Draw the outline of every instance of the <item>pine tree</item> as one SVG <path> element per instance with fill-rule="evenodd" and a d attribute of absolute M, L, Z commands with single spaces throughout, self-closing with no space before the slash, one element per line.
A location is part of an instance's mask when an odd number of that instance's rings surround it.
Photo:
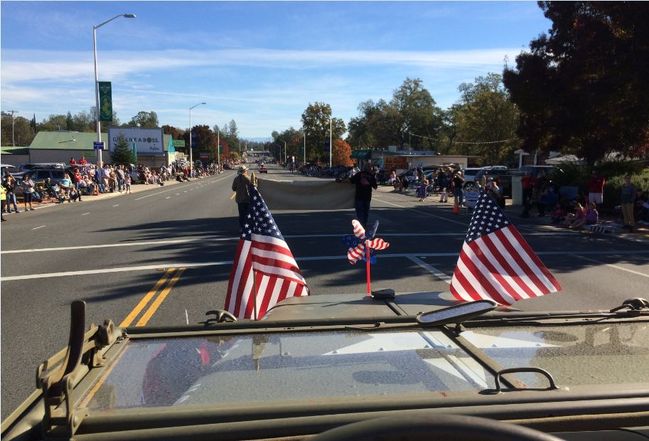
<path fill-rule="evenodd" d="M 128 143 L 124 137 L 120 137 L 115 147 L 115 149 L 112 153 L 112 160 L 114 164 L 120 164 L 127 165 L 135 163 L 135 158 L 131 149 Z"/>

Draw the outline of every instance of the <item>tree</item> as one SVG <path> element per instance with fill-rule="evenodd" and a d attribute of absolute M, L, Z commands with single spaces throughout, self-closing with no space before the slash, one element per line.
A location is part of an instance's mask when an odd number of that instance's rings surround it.
<path fill-rule="evenodd" d="M 40 130 L 47 131 L 67 131 L 67 116 L 62 114 L 57 115 L 49 115 L 49 117 L 40 124 Z"/>
<path fill-rule="evenodd" d="M 74 131 L 84 132 L 95 131 L 95 121 L 91 113 L 86 111 L 81 111 L 72 117 L 72 125 Z"/>
<path fill-rule="evenodd" d="M 185 130 L 177 128 L 173 126 L 168 125 L 164 125 L 160 128 L 162 128 L 164 134 L 171 135 L 172 139 L 174 139 L 178 140 L 183 139 L 185 132 Z"/>
<path fill-rule="evenodd" d="M 140 111 L 127 123 L 127 127 L 153 128 L 159 128 L 159 123 L 157 113 L 153 111 L 148 112 L 144 111 Z"/>
<path fill-rule="evenodd" d="M 493 164 L 511 162 L 514 150 L 518 148 L 519 142 L 516 135 L 519 115 L 517 108 L 509 99 L 508 93 L 503 87 L 501 75 L 496 74 L 489 74 L 485 77 L 477 77 L 474 83 L 464 83 L 458 87 L 461 94 L 460 102 L 453 108 L 452 115 L 453 134 L 457 152 L 466 155 L 476 155 L 482 157 L 489 164 Z"/>
<path fill-rule="evenodd" d="M 16 146 L 26 146 L 30 145 L 35 135 L 31 128 L 30 121 L 25 118 L 14 114 L 13 119 L 13 128 L 12 125 L 12 113 L 2 112 L 1 117 L 1 142 L 2 146 L 12 146 L 12 134 Z"/>
<path fill-rule="evenodd" d="M 398 111 L 402 118 L 402 125 L 400 129 L 401 147 L 407 141 L 411 148 L 426 148 L 431 149 L 436 146 L 436 140 L 442 127 L 442 111 L 437 106 L 429 91 L 423 87 L 422 80 L 407 78 L 401 86 L 394 92 L 391 104 Z"/>
<path fill-rule="evenodd" d="M 335 166 L 340 165 L 345 166 L 349 166 L 353 165 L 353 161 L 351 158 L 351 146 L 345 141 L 341 139 L 336 139 L 333 144 L 333 165 Z"/>
<path fill-rule="evenodd" d="M 303 131 L 306 135 L 307 141 L 308 158 L 312 160 L 318 158 L 329 158 L 330 119 L 332 127 L 332 139 L 340 139 L 346 130 L 345 122 L 339 118 L 333 118 L 331 106 L 328 104 L 317 102 L 312 104 L 310 103 L 301 116 Z"/>
<path fill-rule="evenodd" d="M 357 148 L 386 148 L 391 145 L 401 144 L 401 138 L 398 134 L 403 123 L 403 119 L 396 108 L 382 100 L 375 103 L 371 100 L 359 104 L 358 109 L 362 114 L 358 117 L 350 119 L 348 141 Z"/>
<path fill-rule="evenodd" d="M 295 156 L 299 158 L 303 156 L 303 133 L 291 127 L 290 128 L 280 133 L 274 130 L 271 135 L 273 139 L 274 146 L 271 146 L 271 153 L 277 157 L 280 161 L 284 161 L 284 155 L 289 156 Z M 286 152 L 284 152 L 284 147 L 286 144 Z"/>
<path fill-rule="evenodd" d="M 644 3 L 625 2 L 541 2 L 540 6 L 546 17 L 552 21 L 552 28 L 530 43 L 530 52 L 520 54 L 516 59 L 516 69 L 505 68 L 504 83 L 521 112 L 519 133 L 523 139 L 525 149 L 560 150 L 566 153 L 574 153 L 592 163 L 602 158 L 611 151 L 630 153 L 646 142 L 646 135 L 649 124 L 649 62 L 649 10 Z"/>
<path fill-rule="evenodd" d="M 112 162 L 115 164 L 121 164 L 125 165 L 134 164 L 136 160 L 132 150 L 127 141 L 124 137 L 120 137 L 116 143 L 115 148 L 111 154 Z"/>
<path fill-rule="evenodd" d="M 236 123 L 233 119 L 228 123 L 227 128 L 227 136 L 231 138 L 231 139 L 235 139 L 238 138 L 238 128 Z"/>
<path fill-rule="evenodd" d="M 194 161 L 199 158 L 195 153 L 208 152 L 211 160 L 216 158 L 216 134 L 212 131 L 208 125 L 197 125 L 192 128 L 192 153 Z M 184 133 L 185 144 L 189 149 L 189 132 Z"/>

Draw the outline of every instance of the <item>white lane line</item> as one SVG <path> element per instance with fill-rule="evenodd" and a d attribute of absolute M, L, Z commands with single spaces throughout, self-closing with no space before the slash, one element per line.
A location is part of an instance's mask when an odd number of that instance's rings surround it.
<path fill-rule="evenodd" d="M 171 199 L 171 196 L 167 196 L 167 197 L 164 198 L 166 199 Z"/>
<path fill-rule="evenodd" d="M 182 191 L 185 193 L 187 193 L 187 190 Z"/>
<path fill-rule="evenodd" d="M 424 269 L 430 272 L 432 275 L 440 280 L 445 282 L 449 284 L 451 283 L 452 278 L 445 273 L 436 268 L 420 259 L 421 258 L 412 255 L 409 259 Z"/>
<path fill-rule="evenodd" d="M 636 271 L 616 265 L 612 264 L 608 264 L 599 260 L 579 255 L 576 255 L 576 257 L 580 258 L 580 259 L 603 265 L 619 270 L 623 271 L 643 277 L 649 278 L 649 274 L 647 274 Z M 582 254 L 584 253 L 579 253 Z"/>
<path fill-rule="evenodd" d="M 142 271 L 146 271 L 170 268 L 191 268 L 229 265 L 233 264 L 231 260 L 225 261 L 215 261 L 199 263 L 169 262 L 150 265 L 95 269 L 87 270 L 63 272 L 34 274 L 15 276 L 9 276 L 0 278 L 0 282 L 14 281 L 34 279 L 63 277 L 125 272 Z M 452 257 L 457 258 L 458 252 L 449 252 L 447 253 L 406 253 L 384 254 L 377 257 L 381 259 L 392 258 L 406 258 L 410 259 L 424 257 Z M 335 260 L 346 261 L 346 256 L 342 253 L 337 255 L 327 256 L 318 256 L 304 257 L 296 260 L 299 262 Z M 561 251 L 555 252 L 540 252 L 536 254 L 543 255 L 574 256 L 574 252 L 570 251 L 565 252 Z M 606 252 L 597 252 L 587 253 L 583 252 L 579 254 L 606 254 Z M 633 251 L 623 254 L 631 254 L 636 255 L 643 252 Z M 649 253 L 648 251 L 642 254 Z"/>
<path fill-rule="evenodd" d="M 115 204 L 114 203 L 113 208 L 118 207 L 119 207 L 119 204 Z"/>
<path fill-rule="evenodd" d="M 197 242 L 215 242 L 234 241 L 240 239 L 237 235 L 236 237 L 213 238 L 208 239 L 202 238 L 180 239 L 132 242 L 112 244 L 105 244 L 85 245 L 61 247 L 9 250 L 1 250 L 0 254 L 15 254 L 40 252 L 65 251 L 101 248 L 124 247 L 149 246 Z M 466 233 L 386 233 L 380 235 L 383 237 L 464 237 Z M 284 236 L 285 239 L 322 238 L 340 238 L 346 234 L 340 233 L 337 234 L 288 235 Z M 554 237 L 562 234 L 549 233 L 534 233 L 526 234 L 526 236 L 550 236 Z M 91 214 L 88 212 L 81 215 Z M 571 233 L 566 233 L 563 235 L 568 235 Z"/>
<path fill-rule="evenodd" d="M 36 230 L 39 229 L 47 227 L 45 226 L 47 225 L 43 225 L 36 227 L 32 228 L 32 230 Z"/>
<path fill-rule="evenodd" d="M 177 193 L 174 195 L 179 196 L 180 196 L 180 193 Z"/>
<path fill-rule="evenodd" d="M 151 192 L 153 193 L 149 194 L 134 199 L 137 201 L 155 196 L 157 196 L 170 191 L 180 191 L 176 188 L 171 188 L 167 190 L 166 190 Z M 221 178 L 213 180 L 209 182 L 212 183 L 223 181 L 225 179 L 229 179 L 233 177 L 231 176 L 224 176 Z M 191 187 L 189 191 L 193 190 L 195 188 Z M 196 183 L 193 183 L 189 185 L 196 185 Z M 186 194 L 188 190 L 184 190 Z M 179 185 L 181 184 L 177 184 L 175 185 Z"/>
<path fill-rule="evenodd" d="M 91 275 L 124 272 L 153 270 L 171 268 L 175 268 L 175 264 L 159 264 L 157 265 L 153 265 L 126 267 L 108 268 L 87 270 L 50 273 L 34 274 L 19 276 L 4 277 L 0 279 L 1 282 L 10 281 L 14 281 L 36 279 Z M 182 264 L 183 268 L 195 267 L 214 266 L 230 264 L 233 262 L 231 261 L 216 261 L 214 262 L 198 263 Z"/>
<path fill-rule="evenodd" d="M 416 209 L 416 207 L 410 207 L 404 206 L 377 198 L 374 198 L 374 200 L 394 206 L 399 208 L 403 208 L 412 210 L 419 214 L 427 217 L 431 217 L 443 220 L 447 222 L 457 224 L 465 227 L 469 224 L 467 222 L 463 222 L 452 219 L 446 217 L 435 215 L 431 213 L 427 213 Z"/>
<path fill-rule="evenodd" d="M 0 253 L 3 254 L 10 254 L 29 253 L 40 252 L 63 251 L 102 248 L 123 247 L 144 246 L 151 246 L 165 244 L 175 244 L 199 241 L 202 239 L 174 239 L 172 240 L 149 241 L 145 242 L 136 242 L 113 244 L 89 245 L 62 247 L 43 248 L 19 250 L 5 250 Z M 212 239 L 215 240 L 234 240 L 239 238 L 228 238 L 226 239 Z"/>
<path fill-rule="evenodd" d="M 82 213 L 81 216 L 89 215 L 91 213 L 89 212 L 84 212 L 86 213 Z"/>

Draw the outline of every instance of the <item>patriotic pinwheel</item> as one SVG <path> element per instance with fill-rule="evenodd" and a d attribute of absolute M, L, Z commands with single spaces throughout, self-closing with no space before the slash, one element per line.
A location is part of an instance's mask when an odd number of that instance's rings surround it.
<path fill-rule="evenodd" d="M 355 220 L 352 221 L 354 237 L 357 238 L 355 246 L 350 243 L 350 248 L 348 249 L 347 256 L 350 264 L 356 264 L 360 259 L 367 258 L 366 246 L 370 250 L 383 250 L 389 247 L 389 243 L 380 238 L 373 237 L 378 227 L 378 220 L 374 225 L 371 231 L 367 233 L 359 221 Z"/>
<path fill-rule="evenodd" d="M 370 264 L 376 262 L 375 257 L 371 255 L 371 250 L 383 250 L 389 247 L 389 243 L 380 238 L 374 237 L 378 228 L 378 221 L 376 221 L 372 229 L 367 233 L 359 221 L 354 219 L 352 222 L 354 235 L 344 236 L 343 241 L 350 247 L 347 253 L 348 261 L 353 265 L 363 258 L 366 262 L 367 295 L 371 295 Z"/>

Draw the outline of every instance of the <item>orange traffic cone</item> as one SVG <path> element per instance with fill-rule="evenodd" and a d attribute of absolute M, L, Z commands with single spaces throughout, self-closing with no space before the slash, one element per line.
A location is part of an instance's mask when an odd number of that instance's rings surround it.
<path fill-rule="evenodd" d="M 453 214 L 459 214 L 460 210 L 459 204 L 456 202 L 454 202 L 453 208 L 452 210 Z"/>

